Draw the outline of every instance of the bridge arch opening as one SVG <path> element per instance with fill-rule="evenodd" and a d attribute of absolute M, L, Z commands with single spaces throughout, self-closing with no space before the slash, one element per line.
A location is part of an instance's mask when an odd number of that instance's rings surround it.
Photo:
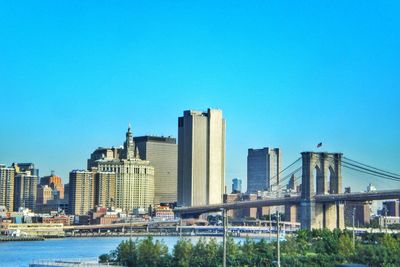
<path fill-rule="evenodd" d="M 331 165 L 330 167 L 329 165 L 328 172 L 328 177 L 327 190 L 328 194 L 334 194 L 338 192 L 335 192 L 335 188 L 334 183 L 336 175 L 334 170 Z"/>
<path fill-rule="evenodd" d="M 317 194 L 322 194 L 323 192 L 323 185 L 324 181 L 323 176 L 321 170 L 318 165 L 315 165 L 313 172 L 313 189 L 312 194 L 316 195 Z"/>

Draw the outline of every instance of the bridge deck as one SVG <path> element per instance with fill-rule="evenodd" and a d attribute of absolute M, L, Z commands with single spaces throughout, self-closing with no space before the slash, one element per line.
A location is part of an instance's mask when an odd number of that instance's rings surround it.
<path fill-rule="evenodd" d="M 288 196 L 290 197 L 285 197 L 265 199 L 249 201 L 242 201 L 227 203 L 208 205 L 204 206 L 182 207 L 175 208 L 174 211 L 177 214 L 183 214 L 187 215 L 194 214 L 199 214 L 211 212 L 216 212 L 226 208 L 227 210 L 236 209 L 261 207 L 274 206 L 280 206 L 294 204 L 299 204 L 302 200 L 300 196 Z M 318 203 L 323 203 L 342 202 L 349 201 L 354 202 L 378 200 L 393 199 L 400 199 L 400 188 L 395 190 L 383 190 L 371 192 L 365 192 L 341 194 L 316 195 L 314 200 Z"/>

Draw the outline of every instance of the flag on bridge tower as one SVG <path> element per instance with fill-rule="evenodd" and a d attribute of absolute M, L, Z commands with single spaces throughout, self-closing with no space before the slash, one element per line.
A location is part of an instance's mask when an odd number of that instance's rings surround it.
<path fill-rule="evenodd" d="M 322 146 L 322 142 L 321 142 L 317 144 L 317 148 L 320 148 Z"/>

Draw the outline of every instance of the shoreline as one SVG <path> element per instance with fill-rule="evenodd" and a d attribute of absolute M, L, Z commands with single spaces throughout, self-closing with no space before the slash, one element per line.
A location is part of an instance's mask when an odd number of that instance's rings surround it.
<path fill-rule="evenodd" d="M 55 239 L 68 239 L 101 238 L 109 238 L 128 237 L 137 238 L 150 236 L 157 237 L 185 237 L 183 238 L 198 237 L 221 238 L 224 236 L 221 234 L 206 234 L 208 233 L 202 234 L 172 234 L 154 233 L 148 232 L 150 233 L 141 233 L 106 235 L 97 234 L 79 235 L 67 235 L 63 237 L 16 237 L 0 236 L 0 242 L 14 242 L 37 241 L 43 241 Z M 276 235 L 262 234 L 244 234 L 240 235 L 231 235 L 231 237 L 236 238 L 265 239 L 276 240 Z"/>

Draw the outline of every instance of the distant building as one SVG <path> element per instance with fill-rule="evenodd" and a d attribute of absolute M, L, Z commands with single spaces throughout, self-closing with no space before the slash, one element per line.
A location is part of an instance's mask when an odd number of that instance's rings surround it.
<path fill-rule="evenodd" d="M 279 184 L 281 168 L 281 160 L 282 156 L 279 148 L 272 149 L 267 147 L 262 149 L 248 149 L 247 166 L 247 193 L 255 193 L 258 191 L 274 191 Z"/>
<path fill-rule="evenodd" d="M 4 165 L 0 164 L 0 206 L 4 206 L 10 212 L 14 210 L 14 180 L 15 172 L 14 168 L 8 168 Z"/>
<path fill-rule="evenodd" d="M 54 174 L 54 172 L 52 171 L 50 176 L 45 176 L 40 179 L 40 185 L 43 186 L 47 185 L 54 190 L 53 195 L 57 197 L 57 199 L 64 199 L 64 186 L 62 183 L 62 178 Z"/>
<path fill-rule="evenodd" d="M 50 186 L 46 185 L 39 185 L 37 188 L 37 204 L 39 205 L 48 204 L 46 203 L 54 198 L 53 192 L 53 190 Z"/>
<path fill-rule="evenodd" d="M 163 221 L 174 220 L 174 213 L 172 209 L 170 207 L 166 206 L 160 206 L 156 208 L 155 207 L 154 215 L 154 219 Z"/>
<path fill-rule="evenodd" d="M 376 218 L 378 218 L 379 226 L 383 228 L 384 228 L 391 225 L 396 224 L 400 224 L 400 217 L 390 216 L 380 216 Z"/>
<path fill-rule="evenodd" d="M 296 179 L 294 174 L 293 173 L 288 183 L 287 188 L 290 191 L 295 191 L 297 190 L 295 181 Z"/>
<path fill-rule="evenodd" d="M 178 205 L 183 206 L 192 206 L 222 203 L 225 186 L 225 120 L 222 115 L 222 111 L 215 109 L 208 109 L 207 112 L 203 112 L 188 110 L 184 112 L 183 116 L 178 118 Z"/>
<path fill-rule="evenodd" d="M 94 207 L 95 195 L 95 180 L 94 173 L 90 171 L 82 170 L 75 170 L 70 172 L 69 179 L 69 213 L 75 215 L 84 215 L 88 213 L 88 211 Z"/>
<path fill-rule="evenodd" d="M 143 136 L 139 137 L 135 137 L 134 140 L 135 144 L 138 149 L 141 160 L 148 160 L 154 168 L 154 204 L 167 203 L 172 203 L 177 201 L 177 164 L 178 149 L 175 138 L 168 137 L 148 136 Z"/>
<path fill-rule="evenodd" d="M 237 178 L 234 178 L 232 181 L 232 194 L 241 193 L 242 191 L 242 180 Z"/>
<path fill-rule="evenodd" d="M 355 225 L 356 227 L 369 225 L 370 223 L 371 213 L 370 202 L 347 202 L 345 205 L 345 224 L 348 226 L 352 226 L 353 216 L 353 212 L 355 212 L 354 215 Z"/>
<path fill-rule="evenodd" d="M 372 192 L 377 191 L 376 187 L 374 186 L 370 183 L 367 187 L 367 192 Z"/>
<path fill-rule="evenodd" d="M 131 213 L 134 208 L 147 208 L 151 205 L 154 205 L 154 168 L 149 161 L 141 160 L 139 156 L 139 152 L 133 140 L 133 136 L 129 125 L 123 150 L 121 151 L 118 159 L 103 158 L 95 161 L 94 165 L 96 166 L 98 172 L 113 172 L 116 174 L 115 199 L 115 207 L 120 208 L 127 212 Z"/>
<path fill-rule="evenodd" d="M 88 159 L 88 170 L 90 170 L 94 167 L 98 167 L 96 161 L 99 160 L 112 160 L 119 159 L 123 148 L 116 148 L 114 147 L 110 148 L 106 148 L 100 147 L 97 149 L 91 154 L 90 159 Z"/>
<path fill-rule="evenodd" d="M 34 163 L 13 163 L 12 166 L 15 170 L 16 173 L 21 173 L 28 172 L 32 175 L 39 177 L 39 169 L 36 169 Z"/>
<path fill-rule="evenodd" d="M 400 215 L 400 209 L 399 200 L 395 200 L 391 201 L 387 201 L 383 202 L 383 205 L 384 211 L 383 215 L 388 216 L 395 217 L 399 217 Z"/>
<path fill-rule="evenodd" d="M 27 208 L 34 211 L 36 208 L 37 189 L 38 181 L 38 177 L 35 175 L 31 175 L 30 171 L 23 171 L 25 172 L 20 172 L 15 175 L 14 188 L 14 210 L 17 211 L 20 207 Z"/>
<path fill-rule="evenodd" d="M 113 207 L 115 203 L 116 191 L 116 173 L 114 172 L 96 172 L 95 175 L 95 205 L 108 208 L 109 207 Z"/>
<path fill-rule="evenodd" d="M 251 208 L 247 208 L 228 210 L 227 215 L 230 217 L 238 219 L 249 218 L 257 218 L 258 213 L 259 209 L 256 207 L 249 207 Z M 238 193 L 234 194 L 224 194 L 224 203 L 228 203 L 242 201 L 252 201 L 257 200 L 257 195 L 255 194 L 243 194 Z"/>

